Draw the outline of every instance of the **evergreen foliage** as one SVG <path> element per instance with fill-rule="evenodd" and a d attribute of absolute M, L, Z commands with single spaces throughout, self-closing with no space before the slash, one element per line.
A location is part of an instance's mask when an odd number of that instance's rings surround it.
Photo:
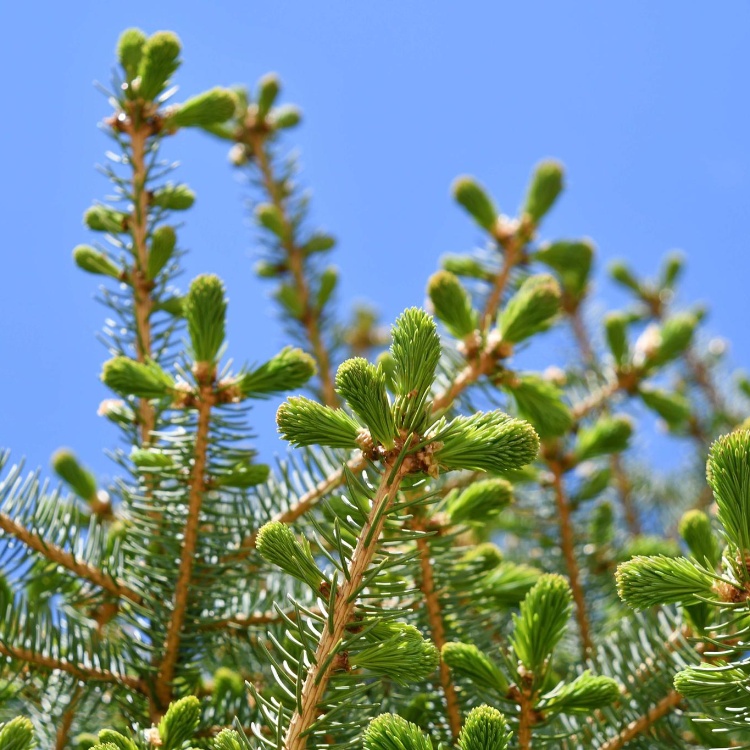
<path fill-rule="evenodd" d="M 504 215 L 477 178 L 458 177 L 451 192 L 486 245 L 425 270 L 426 296 L 396 318 L 389 334 L 371 307 L 337 312 L 338 271 L 326 261 L 336 244 L 334 236 L 311 227 L 309 197 L 298 185 L 296 163 L 282 154 L 287 133 L 301 122 L 300 109 L 283 102 L 279 76 L 267 74 L 252 88 L 215 88 L 172 104 L 182 45 L 172 32 L 123 32 L 103 130 L 111 138 L 108 199 L 84 211 L 89 240 L 72 251 L 77 267 L 101 279 L 99 295 L 108 308 L 102 381 L 114 394 L 98 408 L 119 433 L 111 454 L 118 477 L 106 486 L 66 447 L 52 456 L 52 481 L 0 453 L 0 750 L 148 750 L 235 750 L 363 747 L 367 750 L 489 750 L 743 747 L 750 736 L 750 435 L 745 418 L 750 387 L 746 378 L 729 387 L 718 347 L 706 345 L 702 312 L 674 305 L 683 258 L 669 254 L 654 279 L 643 279 L 623 261 L 610 265 L 610 274 L 629 294 L 629 307 L 588 320 L 598 254 L 591 239 L 540 240 L 544 220 L 562 198 L 564 167 L 551 159 L 536 166 L 517 217 Z M 161 156 L 163 141 L 192 127 L 228 145 L 232 165 L 247 176 L 262 249 L 256 273 L 271 289 L 290 344 L 266 361 L 234 368 L 225 334 L 231 310 L 221 279 L 205 273 L 181 288 L 180 226 L 197 197 Z M 279 399 L 276 428 L 291 448 L 273 467 L 257 462 L 247 418 L 254 399 Z M 689 445 L 696 459 L 670 477 L 655 470 L 643 445 L 656 419 L 674 444 Z M 526 348 L 569 350 L 575 347 L 564 369 L 528 370 Z"/>

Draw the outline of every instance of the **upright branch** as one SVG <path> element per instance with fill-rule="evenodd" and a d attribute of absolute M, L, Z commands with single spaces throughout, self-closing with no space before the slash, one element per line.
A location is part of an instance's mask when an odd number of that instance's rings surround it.
<path fill-rule="evenodd" d="M 404 463 L 399 467 L 386 465 L 367 520 L 359 537 L 348 567 L 348 576 L 336 593 L 333 617 L 320 639 L 312 664 L 303 684 L 300 702 L 303 708 L 294 711 L 284 739 L 284 747 L 288 750 L 304 750 L 307 744 L 307 733 L 318 717 L 319 710 L 332 673 L 337 666 L 330 657 L 343 638 L 347 627 L 352 623 L 358 595 L 362 588 L 364 576 L 370 566 L 377 549 L 389 506 L 392 502 L 407 471 Z"/>
<path fill-rule="evenodd" d="M 300 112 L 293 106 L 273 107 L 280 92 L 280 83 L 276 75 L 267 75 L 260 81 L 255 101 L 250 101 L 247 92 L 242 92 L 242 108 L 237 114 L 237 126 L 230 137 L 237 142 L 231 156 L 236 164 L 253 166 L 266 201 L 256 206 L 256 219 L 268 235 L 270 258 L 259 264 L 258 271 L 262 276 L 279 278 L 281 284 L 275 295 L 283 311 L 297 326 L 317 364 L 322 402 L 335 408 L 339 403 L 333 380 L 331 351 L 324 335 L 326 306 L 337 284 L 336 268 L 330 267 L 318 274 L 312 263 L 313 256 L 330 250 L 336 244 L 332 236 L 318 232 L 303 237 L 302 223 L 306 212 L 306 199 L 297 195 L 290 168 L 282 167 L 278 171 L 274 159 L 273 144 L 281 131 L 296 125 L 300 119 Z"/>
<path fill-rule="evenodd" d="M 552 473 L 552 482 L 560 532 L 560 545 L 575 605 L 575 615 L 582 648 L 582 660 L 585 662 L 592 652 L 593 646 L 585 597 L 576 551 L 575 534 L 572 521 L 570 504 L 565 491 L 563 481 L 563 469 L 559 462 L 554 460 L 547 462 Z"/>

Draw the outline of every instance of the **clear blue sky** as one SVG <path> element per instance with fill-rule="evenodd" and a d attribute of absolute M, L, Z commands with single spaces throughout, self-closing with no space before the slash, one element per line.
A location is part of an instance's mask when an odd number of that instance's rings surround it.
<path fill-rule="evenodd" d="M 112 470 L 102 451 L 116 440 L 115 430 L 95 414 L 105 392 L 97 377 L 106 352 L 94 338 L 107 312 L 93 300 L 97 279 L 75 270 L 69 255 L 76 244 L 92 240 L 81 224 L 82 212 L 109 187 L 94 169 L 108 143 L 95 124 L 109 109 L 91 81 L 108 81 L 118 34 L 127 26 L 175 30 L 183 40 L 185 62 L 178 79 L 184 97 L 218 84 L 252 82 L 268 70 L 278 71 L 285 83 L 285 99 L 302 105 L 306 121 L 292 136 L 302 152 L 305 182 L 314 189 L 313 218 L 341 239 L 335 259 L 343 274 L 342 301 L 375 297 L 386 320 L 423 299 L 424 282 L 442 254 L 470 248 L 479 235 L 449 199 L 449 184 L 460 172 L 478 175 L 508 213 L 516 209 L 534 162 L 551 155 L 567 164 L 568 190 L 545 226 L 543 236 L 593 237 L 604 259 L 625 256 L 641 271 L 652 271 L 665 250 L 681 247 L 691 257 L 684 293 L 711 302 L 710 330 L 732 339 L 735 363 L 750 366 L 747 290 L 750 273 L 750 153 L 748 83 L 750 64 L 750 6 L 744 2 L 471 2 L 384 0 L 377 2 L 147 2 L 6 3 L 0 15 L 5 31 L 0 60 L 4 72 L 0 146 L 2 169 L 3 282 L 0 297 L 0 444 L 45 467 L 54 448 L 68 444 L 102 475 Z M 243 210 L 244 191 L 227 164 L 225 145 L 188 133 L 176 138 L 171 153 L 182 161 L 180 175 L 199 195 L 180 240 L 189 250 L 187 273 L 217 272 L 226 280 L 230 298 L 230 351 L 238 361 L 259 361 L 284 341 L 264 285 L 252 276 L 253 236 Z M 267 452 L 274 448 L 271 404 L 257 412 L 256 427 Z M 621 298 L 602 282 L 597 294 L 617 303 Z"/>

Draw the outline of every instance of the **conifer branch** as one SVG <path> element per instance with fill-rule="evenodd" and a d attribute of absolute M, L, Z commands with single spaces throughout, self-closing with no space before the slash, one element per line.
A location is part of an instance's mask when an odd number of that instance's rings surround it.
<path fill-rule="evenodd" d="M 146 162 L 146 150 L 151 127 L 143 116 L 143 112 L 138 104 L 133 104 L 129 128 L 131 148 L 133 212 L 128 223 L 132 235 L 136 261 L 131 278 L 134 296 L 134 308 L 136 327 L 136 349 L 138 362 L 145 362 L 152 357 L 150 316 L 153 308 L 153 302 L 150 291 L 152 284 L 147 280 L 148 256 L 147 240 L 148 228 L 148 192 L 146 188 L 148 173 Z M 142 444 L 149 444 L 155 424 L 155 409 L 147 399 L 141 399 L 139 406 L 139 424 Z"/>
<path fill-rule="evenodd" d="M 519 708 L 518 719 L 518 728 L 517 733 L 519 750 L 530 750 L 532 746 L 532 727 L 535 722 L 533 696 L 529 688 L 518 688 L 517 700 Z"/>
<path fill-rule="evenodd" d="M 4 643 L 0 643 L 0 653 L 4 656 L 34 665 L 46 670 L 53 671 L 57 670 L 71 675 L 83 681 L 101 682 L 122 685 L 140 693 L 144 692 L 143 682 L 138 678 L 117 674 L 108 670 L 94 668 L 51 657 L 25 648 L 14 647 Z"/>
<path fill-rule="evenodd" d="M 199 362 L 196 367 L 199 389 L 197 409 L 198 415 L 193 464 L 189 484 L 188 509 L 183 539 L 178 576 L 176 583 L 171 616 L 168 624 L 163 656 L 159 669 L 155 696 L 161 704 L 155 709 L 159 715 L 165 710 L 172 698 L 172 685 L 178 660 L 181 636 L 188 604 L 193 569 L 201 519 L 201 509 L 206 489 L 206 479 L 211 412 L 216 398 L 213 381 L 214 371 L 200 369 L 206 362 Z"/>
<path fill-rule="evenodd" d="M 618 491 L 618 496 L 624 512 L 624 518 L 629 533 L 633 536 L 638 536 L 641 532 L 641 527 L 639 518 L 633 500 L 631 483 L 623 467 L 620 453 L 614 453 L 611 457 L 611 463 L 612 471 Z"/>
<path fill-rule="evenodd" d="M 430 629 L 430 637 L 437 649 L 441 652 L 446 643 L 445 630 L 439 593 L 436 589 L 429 538 L 420 535 L 416 542 L 419 553 L 421 576 L 419 585 L 424 597 L 424 604 Z M 453 742 L 457 742 L 461 730 L 462 720 L 456 689 L 447 663 L 442 658 L 439 665 L 439 676 L 446 702 L 446 712 Z M 419 529 L 421 524 L 415 524 L 415 528 Z"/>
<path fill-rule="evenodd" d="M 330 625 L 326 626 L 315 652 L 313 663 L 307 673 L 302 689 L 300 701 L 301 709 L 294 710 L 284 741 L 285 750 L 302 750 L 306 747 L 309 731 L 318 718 L 318 707 L 323 699 L 334 665 L 330 655 L 344 636 L 347 626 L 352 620 L 355 609 L 357 593 L 361 586 L 363 578 L 377 550 L 379 540 L 387 515 L 387 510 L 392 502 L 407 471 L 405 464 L 397 468 L 386 464 L 369 516 L 359 537 L 348 567 L 348 578 L 336 592 L 335 607 Z"/>
<path fill-rule="evenodd" d="M 259 169 L 263 186 L 282 223 L 280 242 L 287 255 L 287 261 L 301 310 L 300 320 L 305 331 L 318 367 L 323 404 L 336 408 L 339 404 L 339 399 L 334 386 L 330 353 L 322 336 L 320 311 L 314 303 L 304 268 L 305 254 L 295 239 L 295 226 L 289 215 L 286 200 L 280 188 L 279 182 L 274 175 L 270 156 L 267 149 L 267 134 L 252 130 L 249 135 L 248 144 Z"/>
<path fill-rule="evenodd" d="M 11 535 L 33 550 L 52 562 L 63 567 L 75 575 L 96 585 L 119 599 L 127 599 L 137 604 L 142 601 L 142 597 L 123 583 L 112 578 L 103 571 L 88 563 L 77 560 L 73 554 L 39 537 L 25 527 L 15 521 L 6 514 L 0 512 L 0 529 Z"/>
<path fill-rule="evenodd" d="M 646 732 L 659 720 L 677 708 L 683 699 L 680 694 L 672 690 L 644 715 L 633 721 L 617 735 L 600 746 L 598 750 L 621 750 L 629 741 Z"/>
<path fill-rule="evenodd" d="M 575 551 L 575 535 L 572 523 L 570 504 L 563 485 L 563 468 L 558 460 L 548 460 L 548 464 L 553 476 L 553 488 L 554 492 L 561 538 L 561 549 L 566 568 L 575 606 L 575 612 L 581 643 L 583 662 L 587 659 L 593 647 L 584 593 L 581 581 L 580 570 Z"/>
<path fill-rule="evenodd" d="M 56 735 L 55 750 L 65 750 L 68 742 L 68 738 L 73 722 L 75 718 L 77 705 L 81 698 L 84 690 L 81 686 L 77 686 L 73 692 L 67 708 L 62 715 Z"/>

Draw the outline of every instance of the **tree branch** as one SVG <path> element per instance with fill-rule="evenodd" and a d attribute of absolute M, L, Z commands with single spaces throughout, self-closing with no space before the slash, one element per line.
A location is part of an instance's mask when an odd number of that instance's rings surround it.
<path fill-rule="evenodd" d="M 660 701 L 644 715 L 628 724 L 618 735 L 601 745 L 598 750 L 620 750 L 626 743 L 649 730 L 656 722 L 678 707 L 682 700 L 682 696 L 673 689 Z"/>
<path fill-rule="evenodd" d="M 157 712 L 165 710 L 172 698 L 172 683 L 178 658 L 182 631 L 188 604 L 195 555 L 197 546 L 202 503 L 206 488 L 206 473 L 211 411 L 215 401 L 215 397 L 212 380 L 213 373 L 199 383 L 198 418 L 193 465 L 191 474 L 187 516 L 171 615 L 166 636 L 164 653 L 159 670 L 156 685 L 156 696 L 161 706 L 155 707 Z"/>
<path fill-rule="evenodd" d="M 5 513 L 0 513 L 0 529 L 16 538 L 30 548 L 52 562 L 57 564 L 79 577 L 96 585 L 116 597 L 122 599 L 127 599 L 137 604 L 141 603 L 142 597 L 122 583 L 109 576 L 100 569 L 85 562 L 77 560 L 73 554 L 51 543 L 44 540 L 16 522 Z"/>
<path fill-rule="evenodd" d="M 348 568 L 348 578 L 339 588 L 336 594 L 332 622 L 323 632 L 302 688 L 300 701 L 301 709 L 294 710 L 284 741 L 284 750 L 304 750 L 307 743 L 308 731 L 318 718 L 318 706 L 322 701 L 335 665 L 329 657 L 345 636 L 347 626 L 352 620 L 356 603 L 356 595 L 362 584 L 362 580 L 377 550 L 379 538 L 387 516 L 387 510 L 398 490 L 406 470 L 403 465 L 397 470 L 394 477 L 388 481 L 393 467 L 386 465 L 368 518 L 360 534 Z"/>

